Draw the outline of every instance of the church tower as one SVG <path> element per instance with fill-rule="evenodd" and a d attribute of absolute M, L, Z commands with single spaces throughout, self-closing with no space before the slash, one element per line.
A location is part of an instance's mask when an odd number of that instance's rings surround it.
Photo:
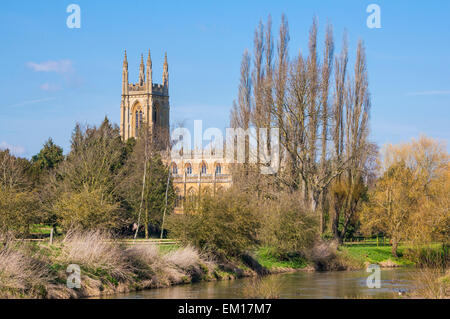
<path fill-rule="evenodd" d="M 148 50 L 147 64 L 145 67 L 143 55 L 141 55 L 141 61 L 139 69 L 139 78 L 137 83 L 130 83 L 128 77 L 128 64 L 126 50 L 124 57 L 122 75 L 121 115 L 120 131 L 123 139 L 125 141 L 132 137 L 137 138 L 139 132 L 144 124 L 148 124 L 152 137 L 158 136 L 162 137 L 162 141 L 167 147 L 169 132 L 169 117 L 170 113 L 169 96 L 169 79 L 167 57 L 165 53 L 162 84 L 157 84 L 152 82 L 152 64 L 150 50 Z"/>

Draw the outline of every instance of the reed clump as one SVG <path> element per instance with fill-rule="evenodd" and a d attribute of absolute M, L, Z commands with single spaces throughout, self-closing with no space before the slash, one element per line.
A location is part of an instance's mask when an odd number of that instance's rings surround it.
<path fill-rule="evenodd" d="M 213 261 L 190 246 L 175 248 L 166 252 L 162 251 L 156 245 L 138 244 L 131 246 L 125 246 L 114 239 L 108 232 L 96 231 L 80 231 L 68 232 L 65 238 L 53 245 L 19 242 L 12 239 L 5 239 L 0 247 L 0 298 L 75 298 L 122 292 L 133 290 L 166 286 L 211 278 L 215 265 Z M 76 264 L 80 269 L 80 287 L 67 288 L 67 266 Z"/>

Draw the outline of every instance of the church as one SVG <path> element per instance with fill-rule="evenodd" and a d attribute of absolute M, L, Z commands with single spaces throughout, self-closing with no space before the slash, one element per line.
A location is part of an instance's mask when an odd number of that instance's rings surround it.
<path fill-rule="evenodd" d="M 149 49 L 146 66 L 142 54 L 139 70 L 139 78 L 137 83 L 130 83 L 128 75 L 128 64 L 126 51 L 123 59 L 120 128 L 120 133 L 124 142 L 130 138 L 137 138 L 139 130 L 144 124 L 148 125 L 150 132 L 150 136 L 154 136 L 157 132 L 162 132 L 167 140 L 163 144 L 166 149 L 169 144 L 170 120 L 169 85 L 169 76 L 167 54 L 165 54 L 163 68 L 162 84 L 153 83 L 151 54 Z M 201 154 L 198 159 L 193 160 L 194 150 L 184 151 L 182 156 L 176 159 L 164 157 L 172 175 L 174 188 L 176 193 L 175 213 L 183 213 L 183 205 L 186 200 L 193 200 L 205 194 L 215 195 L 230 186 L 232 182 L 231 172 L 224 158 L 218 158 L 210 154 Z"/>

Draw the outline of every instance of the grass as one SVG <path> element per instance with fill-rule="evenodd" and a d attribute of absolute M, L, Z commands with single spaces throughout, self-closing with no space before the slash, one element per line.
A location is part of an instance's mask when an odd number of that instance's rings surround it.
<path fill-rule="evenodd" d="M 30 234 L 35 235 L 50 236 L 51 230 L 52 227 L 48 225 L 44 224 L 32 224 L 30 227 Z M 54 231 L 54 236 L 61 233 L 61 229 L 60 227 L 56 227 L 56 228 Z"/>
<path fill-rule="evenodd" d="M 50 235 L 51 229 L 52 228 L 46 225 L 40 224 L 34 224 L 30 226 L 30 233 L 35 234 Z"/>
<path fill-rule="evenodd" d="M 179 249 L 181 246 L 178 244 L 164 244 L 162 245 L 158 245 L 159 250 L 162 252 L 170 252 L 170 251 Z"/>
<path fill-rule="evenodd" d="M 288 268 L 299 269 L 304 268 L 308 265 L 306 259 L 300 256 L 296 256 L 288 259 L 289 260 L 281 260 L 275 253 L 273 248 L 269 247 L 260 247 L 256 252 L 256 258 L 259 263 L 264 267 L 270 270 L 277 268 Z"/>
<path fill-rule="evenodd" d="M 381 246 L 377 247 L 376 244 L 359 244 L 357 245 L 351 245 L 341 246 L 339 249 L 344 252 L 348 253 L 351 257 L 363 263 L 365 262 L 374 263 L 380 263 L 385 262 L 389 260 L 400 266 L 406 266 L 413 265 L 413 262 L 403 257 L 403 252 L 409 247 L 405 246 L 399 246 L 398 251 L 398 255 L 401 257 L 394 257 L 391 252 L 391 246 Z"/>
<path fill-rule="evenodd" d="M 10 244 L 0 250 L 0 296 L 6 298 L 15 298 L 27 295 L 36 298 L 45 296 L 45 286 L 50 279 L 50 271 L 43 262 L 30 256 L 24 252 L 18 250 Z"/>

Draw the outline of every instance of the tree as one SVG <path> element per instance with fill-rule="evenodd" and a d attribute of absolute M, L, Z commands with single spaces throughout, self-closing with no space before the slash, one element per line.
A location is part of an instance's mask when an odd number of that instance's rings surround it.
<path fill-rule="evenodd" d="M 368 175 L 367 168 L 375 149 L 368 141 L 370 98 L 364 45 L 361 40 L 358 45 L 353 76 L 348 75 L 348 49 L 346 37 L 344 37 L 341 55 L 335 58 L 334 49 L 333 30 L 331 24 L 326 27 L 323 55 L 319 58 L 317 37 L 318 26 L 315 18 L 309 32 L 308 50 L 306 55 L 301 52 L 292 59 L 289 55 L 289 29 L 287 20 L 283 14 L 281 21 L 276 52 L 276 59 L 272 61 L 274 51 L 271 30 L 271 21 L 270 16 L 266 26 L 260 23 L 255 32 L 253 65 L 252 69 L 250 54 L 246 51 L 242 60 L 238 100 L 231 113 L 231 126 L 245 129 L 252 125 L 261 128 L 277 127 L 280 133 L 281 160 L 280 170 L 271 177 L 258 175 L 259 168 L 263 163 L 258 162 L 255 170 L 249 165 L 244 166 L 244 174 L 239 169 L 232 180 L 244 175 L 244 180 L 251 181 L 247 187 L 249 191 L 257 190 L 259 198 L 268 194 L 261 194 L 270 190 L 263 186 L 268 184 L 287 189 L 296 196 L 300 196 L 305 210 L 314 212 L 318 215 L 320 232 L 324 231 L 325 214 L 331 205 L 332 216 L 332 228 L 335 237 L 341 241 L 348 227 L 355 219 L 356 213 L 360 205 Z M 333 183 L 346 188 L 337 196 L 330 191 Z M 249 148 L 246 140 L 246 157 Z M 252 178 L 245 178 L 248 174 L 252 174 Z"/>
<path fill-rule="evenodd" d="M 116 182 L 116 175 L 124 164 L 127 146 L 122 143 L 119 128 L 115 125 L 113 126 L 106 117 L 99 127 L 91 126 L 82 127 L 77 123 L 72 135 L 71 149 L 65 161 L 58 166 L 51 176 L 51 188 L 52 198 L 49 209 L 58 217 L 59 222 L 66 226 L 71 225 L 73 220 L 67 212 L 72 212 L 76 209 L 82 210 L 78 217 L 88 219 L 84 222 L 90 225 L 95 225 L 90 218 L 100 212 L 104 214 L 103 218 L 110 219 L 110 223 L 99 223 L 97 227 L 119 227 L 126 224 L 128 220 L 126 213 L 117 203 L 121 200 L 117 195 Z M 76 200 L 87 200 L 82 204 L 77 204 Z M 80 224 L 84 223 L 78 218 Z"/>
<path fill-rule="evenodd" d="M 41 222 L 42 218 L 40 209 L 40 205 L 37 194 L 32 191 L 20 191 L 8 189 L 0 189 L 0 231 L 5 232 L 10 232 L 22 236 L 28 235 L 32 224 Z"/>
<path fill-rule="evenodd" d="M 369 194 L 369 202 L 362 211 L 362 218 L 363 228 L 367 233 L 382 232 L 391 237 L 392 245 L 392 254 L 397 257 L 397 248 L 400 240 L 414 240 L 420 242 L 432 241 L 439 238 L 439 234 L 448 234 L 448 173 L 449 157 L 444 145 L 422 135 L 418 140 L 396 146 L 388 145 L 379 164 L 379 172 L 381 176 Z"/>
<path fill-rule="evenodd" d="M 362 219 L 364 226 L 376 231 L 384 233 L 391 238 L 392 244 L 392 254 L 397 258 L 397 250 L 399 242 L 408 238 L 408 233 L 414 206 L 417 205 L 417 198 L 415 195 L 418 186 L 411 170 L 406 166 L 404 162 L 400 162 L 391 166 L 377 182 L 376 189 L 370 196 L 371 205 L 365 209 Z"/>
<path fill-rule="evenodd" d="M 29 173 L 30 164 L 26 159 L 18 158 L 10 154 L 9 150 L 0 151 L 0 231 L 10 231 L 16 234 L 25 235 L 29 233 L 29 227 L 34 223 L 40 222 L 42 217 L 40 213 L 40 202 L 36 192 L 32 189 L 28 171 Z"/>
<path fill-rule="evenodd" d="M 145 208 L 144 221 L 145 237 L 148 238 L 149 234 L 149 230 L 150 226 L 155 232 L 161 232 L 162 221 L 164 210 L 170 212 L 174 209 L 175 193 L 172 182 L 168 175 L 170 174 L 167 165 L 163 164 L 160 156 L 157 155 L 149 159 L 149 163 L 147 166 L 147 177 L 144 194 L 144 210 Z M 167 208 L 166 205 L 166 188 L 167 190 Z"/>
<path fill-rule="evenodd" d="M 31 162 L 36 170 L 39 172 L 41 172 L 45 170 L 49 170 L 54 168 L 60 163 L 64 160 L 63 149 L 55 144 L 50 137 L 45 143 L 42 148 L 38 154 L 33 156 Z"/>
<path fill-rule="evenodd" d="M 114 202 L 105 197 L 102 193 L 101 189 L 90 189 L 86 188 L 78 192 L 68 192 L 62 193 L 60 198 L 56 202 L 54 208 L 58 217 L 58 221 L 64 230 L 77 229 L 85 230 L 94 229 L 110 229 L 115 228 L 122 223 L 120 216 L 117 212 L 119 211 L 119 203 Z"/>
<path fill-rule="evenodd" d="M 157 139 L 151 139 L 147 133 L 148 127 L 144 126 L 140 132 L 139 137 L 135 142 L 133 138 L 133 146 L 126 163 L 120 171 L 116 179 L 117 183 L 118 192 L 123 199 L 127 208 L 131 213 L 133 221 L 144 224 L 145 238 L 148 238 L 151 231 L 156 232 L 160 232 L 164 210 L 171 212 L 174 206 L 175 194 L 172 181 L 169 177 L 169 170 L 167 165 L 162 161 L 160 153 L 160 145 Z M 167 191 L 167 208 L 166 205 L 166 189 Z"/>
<path fill-rule="evenodd" d="M 0 150 L 0 189 L 19 190 L 23 190 L 29 188 L 31 184 L 27 172 L 30 166 L 29 162 L 25 159 L 16 157 L 12 155 L 8 149 L 6 150 Z"/>

